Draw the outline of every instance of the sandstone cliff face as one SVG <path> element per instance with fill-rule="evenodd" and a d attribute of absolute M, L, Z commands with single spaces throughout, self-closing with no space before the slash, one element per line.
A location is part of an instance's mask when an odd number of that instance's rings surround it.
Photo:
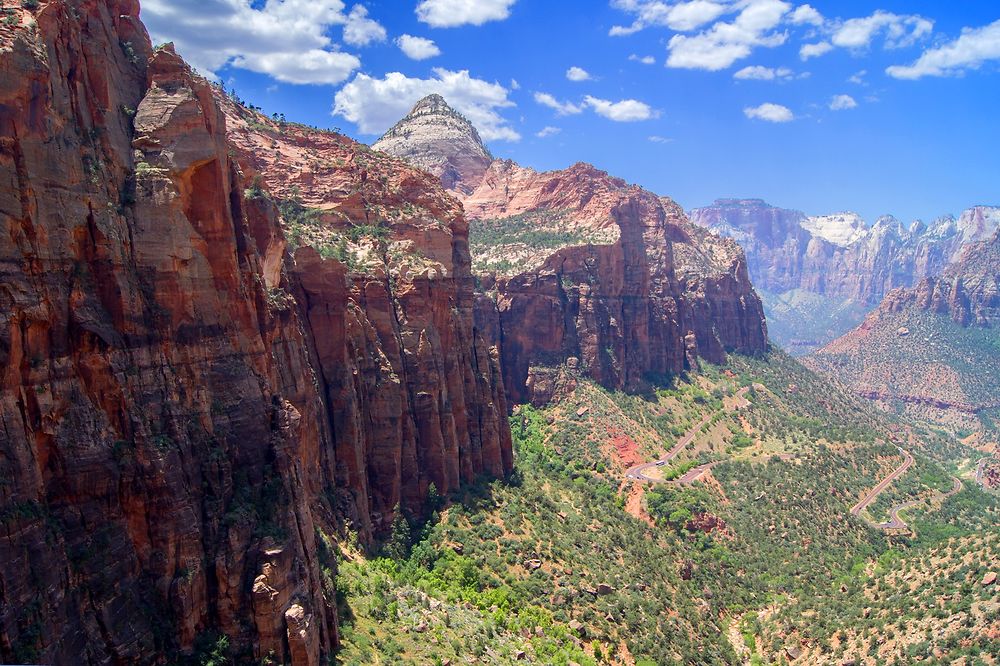
<path fill-rule="evenodd" d="M 431 481 L 443 492 L 481 473 L 501 474 L 510 469 L 510 446 L 495 352 L 476 333 L 464 222 L 453 207 L 391 229 L 412 255 L 429 256 L 427 270 L 411 273 L 413 261 L 383 262 L 386 272 L 351 276 L 343 263 L 304 248 L 289 257 L 277 207 L 263 191 L 244 197 L 255 168 L 233 140 L 217 91 L 192 74 L 168 46 L 153 53 L 133 0 L 51 2 L 0 26 L 0 373 L 0 561 L 0 662 L 145 663 L 188 651 L 214 632 L 225 633 L 240 661 L 273 657 L 292 664 L 319 664 L 337 645 L 337 622 L 328 539 L 349 517 L 365 539 L 384 527 L 396 503 L 419 513 Z M 402 168 L 398 200 L 447 200 L 437 187 Z M 336 189 L 314 195 L 351 209 L 366 171 L 352 168 Z"/>
<path fill-rule="evenodd" d="M 441 96 L 434 94 L 419 101 L 408 115 L 387 132 L 372 148 L 401 158 L 441 179 L 443 186 L 461 195 L 469 194 L 478 185 L 493 159 L 476 130 L 468 120 L 449 107 Z"/>
<path fill-rule="evenodd" d="M 924 278 L 937 275 L 949 264 L 958 259 L 966 245 L 988 239 L 1000 226 L 1000 210 L 982 206 L 965 211 L 958 219 L 944 218 L 928 226 L 916 222 L 908 228 L 892 217 L 882 217 L 869 228 L 854 214 L 810 218 L 802 212 L 780 209 L 754 199 L 717 201 L 713 206 L 691 211 L 692 221 L 737 241 L 745 249 L 752 281 L 762 292 L 775 339 L 794 352 L 808 352 L 851 329 L 893 289 L 912 286 Z"/>
<path fill-rule="evenodd" d="M 827 345 L 804 361 L 813 368 L 838 378 L 859 393 L 889 406 L 900 404 L 916 415 L 963 427 L 979 427 L 975 415 L 1000 407 L 1000 361 L 996 353 L 997 327 L 1000 323 L 1000 235 L 999 231 L 991 240 L 967 246 L 960 259 L 935 278 L 924 278 L 914 288 L 893 290 L 858 328 Z"/>
<path fill-rule="evenodd" d="M 702 359 L 722 363 L 727 349 L 751 353 L 766 349 L 767 335 L 761 303 L 749 282 L 744 256 L 735 243 L 714 237 L 689 223 L 683 211 L 669 199 L 662 199 L 584 163 L 552 173 L 540 173 L 507 160 L 495 160 L 484 171 L 468 170 L 457 193 L 471 222 L 473 265 L 494 308 L 481 298 L 476 317 L 483 331 L 492 331 L 501 353 L 504 381 L 509 401 L 544 403 L 554 396 L 568 366 L 612 388 L 635 390 L 651 377 L 684 372 Z M 435 166 L 461 156 L 483 164 L 485 153 L 471 124 L 454 125 L 455 114 L 439 96 L 431 96 L 372 147 L 402 157 L 414 155 L 450 188 L 450 178 Z M 455 130 L 442 144 L 421 128 L 444 125 Z"/>
<path fill-rule="evenodd" d="M 728 349 L 751 353 L 766 349 L 766 327 L 760 302 L 749 283 L 743 254 L 734 243 L 710 235 L 690 225 L 679 206 L 585 164 L 550 173 L 537 173 L 508 162 L 495 161 L 480 187 L 464 201 L 473 225 L 530 214 L 550 213 L 569 221 L 575 233 L 600 239 L 612 231 L 610 243 L 585 242 L 571 235 L 564 245 L 548 245 L 548 253 L 540 265 L 529 263 L 487 280 L 487 286 L 496 299 L 507 393 L 514 401 L 546 402 L 552 395 L 558 365 L 568 362 L 607 387 L 634 390 L 652 376 L 683 372 L 696 364 L 698 358 L 721 363 Z M 510 253 L 501 243 L 501 255 Z"/>

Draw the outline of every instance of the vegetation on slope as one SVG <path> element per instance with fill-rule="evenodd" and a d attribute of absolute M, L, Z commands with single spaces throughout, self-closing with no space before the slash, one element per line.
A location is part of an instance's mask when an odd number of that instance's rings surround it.
<path fill-rule="evenodd" d="M 836 390 L 781 352 L 759 359 L 734 357 L 726 368 L 706 367 L 696 376 L 663 380 L 645 396 L 610 392 L 583 380 L 558 403 L 542 410 L 520 406 L 513 417 L 519 468 L 509 483 L 492 483 L 455 498 L 423 527 L 400 521 L 381 558 L 369 558 L 345 541 L 337 581 L 345 627 L 340 664 L 393 663 L 506 663 L 517 659 L 546 664 L 689 664 L 786 663 L 798 654 L 803 663 L 839 658 L 874 664 L 876 656 L 908 663 L 913 654 L 986 655 L 994 648 L 985 629 L 995 616 L 986 594 L 954 597 L 956 622 L 938 621 L 928 639 L 925 618 L 939 615 L 952 584 L 928 564 L 939 561 L 925 553 L 967 541 L 982 529 L 985 563 L 996 559 L 996 500 L 970 487 L 941 504 L 919 507 L 907 514 L 916 533 L 890 536 L 849 514 L 850 507 L 902 461 L 885 419 L 851 396 Z M 718 462 L 699 482 L 639 486 L 624 477 L 627 466 L 656 459 L 706 416 L 709 421 L 663 476 L 676 479 L 697 463 Z M 894 593 L 875 606 L 870 591 L 890 584 L 888 576 L 904 560 L 924 572 L 912 624 L 901 627 L 895 615 L 908 598 Z M 953 470 L 927 456 L 883 503 L 929 495 L 943 488 Z M 982 568 L 964 568 L 959 593 Z M 739 387 L 747 387 L 751 405 L 737 408 Z M 895 647 L 882 653 L 870 646 L 884 643 Z M 969 637 L 987 638 L 972 646 Z"/>

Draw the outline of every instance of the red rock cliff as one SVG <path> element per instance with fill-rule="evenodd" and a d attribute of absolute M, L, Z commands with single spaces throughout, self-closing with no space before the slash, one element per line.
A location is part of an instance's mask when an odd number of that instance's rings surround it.
<path fill-rule="evenodd" d="M 509 219 L 528 218 L 535 229 L 556 228 L 553 238 L 563 238 L 561 247 L 546 246 L 519 253 L 525 244 L 513 239 L 498 254 L 524 257 L 524 264 L 509 268 L 490 285 L 496 298 L 506 386 L 511 400 L 543 402 L 551 396 L 553 368 L 568 361 L 607 387 L 634 390 L 651 376 L 680 373 L 693 367 L 699 358 L 721 364 L 728 349 L 749 353 L 766 350 L 767 336 L 761 303 L 750 283 L 743 254 L 735 243 L 713 236 L 690 224 L 679 206 L 583 163 L 563 171 L 538 173 L 509 162 L 495 161 L 480 187 L 463 202 L 475 224 L 510 226 Z"/>
<path fill-rule="evenodd" d="M 243 196 L 254 168 L 233 143 L 215 91 L 166 47 L 153 54 L 133 0 L 49 1 L 0 25 L 0 336 L 0 632 L 0 662 L 144 663 L 191 651 L 214 631 L 229 635 L 234 656 L 251 662 L 271 654 L 289 664 L 319 664 L 337 644 L 328 536 L 348 517 L 365 538 L 385 526 L 396 503 L 419 512 L 431 481 L 443 492 L 481 473 L 501 474 L 510 469 L 510 440 L 494 351 L 476 333 L 464 222 L 437 187 L 401 171 L 397 199 L 425 212 L 418 220 L 391 220 L 390 237 L 428 260 L 425 272 L 382 255 L 383 270 L 350 275 L 343 263 L 304 249 L 289 258 L 275 203 L 261 191 Z M 325 196 L 333 207 L 352 208 L 360 181 L 392 175 L 398 164 L 377 175 L 352 167 Z M 440 210 L 420 206 L 423 198 L 442 202 Z"/>

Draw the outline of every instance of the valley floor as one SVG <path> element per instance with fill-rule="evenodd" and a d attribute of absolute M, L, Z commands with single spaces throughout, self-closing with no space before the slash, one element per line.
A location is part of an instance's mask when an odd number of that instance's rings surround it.
<path fill-rule="evenodd" d="M 662 664 L 995 664 L 1000 650 L 1000 591 L 989 575 L 1000 571 L 1000 504 L 975 484 L 976 454 L 941 433 L 895 426 L 857 400 L 836 390 L 783 354 L 774 351 L 765 359 L 734 357 L 726 368 L 711 367 L 638 396 L 610 392 L 582 379 L 546 410 L 518 406 L 513 418 L 518 454 L 517 470 L 511 480 L 482 485 L 443 504 L 429 497 L 429 521 L 399 522 L 381 557 L 367 557 L 343 538 L 337 583 L 346 627 L 338 664 L 429 664 L 500 663 L 657 665 Z M 905 529 L 879 527 L 905 501 Z"/>

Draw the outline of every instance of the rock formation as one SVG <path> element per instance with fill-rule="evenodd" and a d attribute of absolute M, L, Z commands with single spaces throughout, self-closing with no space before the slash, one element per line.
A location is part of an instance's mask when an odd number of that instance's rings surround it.
<path fill-rule="evenodd" d="M 562 171 L 539 173 L 506 160 L 495 160 L 472 190 L 460 196 L 472 226 L 473 261 L 488 296 L 496 302 L 495 324 L 482 326 L 495 329 L 502 356 L 505 385 L 509 400 L 544 402 L 552 397 L 566 364 L 611 388 L 635 390 L 652 377 L 685 372 L 701 359 L 722 363 L 727 349 L 752 353 L 766 349 L 766 330 L 761 303 L 750 284 L 743 255 L 734 242 L 717 238 L 690 224 L 679 206 L 583 163 Z M 401 156 L 416 152 L 434 154 L 435 147 L 417 135 L 401 136 L 396 128 L 389 133 L 393 141 L 380 140 L 374 147 Z M 452 113 L 438 98 L 418 104 L 447 120 Z M 488 311 L 482 310 L 480 320 L 491 318 Z"/>
<path fill-rule="evenodd" d="M 459 207 L 431 177 L 387 158 L 365 161 L 371 152 L 337 135 L 278 126 L 235 105 L 190 70 L 168 45 L 153 52 L 133 0 L 51 1 L 12 10 L 0 28 L 0 434 L 0 661 L 11 663 L 150 663 L 194 651 L 224 633 L 238 662 L 256 662 L 268 656 L 295 665 L 323 663 L 338 642 L 331 538 L 349 522 L 367 543 L 389 526 L 395 506 L 420 514 L 432 482 L 442 494 L 482 474 L 502 475 L 511 469 L 511 449 L 496 351 L 477 330 L 465 224 Z M 304 239 L 319 247 L 288 250 L 285 232 L 308 203 L 321 208 Z M 283 154 L 316 154 L 326 170 L 307 173 L 297 164 L 279 164 L 273 145 Z M 322 240 L 339 234 L 350 257 L 332 258 Z M 396 198 L 378 206 L 368 196 L 368 185 L 391 188 Z"/>
<path fill-rule="evenodd" d="M 964 427 L 977 427 L 975 416 L 1000 407 L 1000 360 L 996 354 L 1000 317 L 1000 231 L 991 240 L 967 245 L 960 258 L 937 277 L 925 278 L 912 288 L 893 290 L 859 327 L 804 359 L 814 369 L 838 378 L 858 393 L 891 407 L 900 405 L 916 415 Z"/>
<path fill-rule="evenodd" d="M 798 353 L 807 353 L 851 329 L 893 289 L 913 286 L 923 278 L 939 274 L 947 265 L 959 258 L 966 244 L 987 240 L 1000 226 L 1000 208 L 978 207 L 966 211 L 957 219 L 945 217 L 928 226 L 918 222 L 906 227 L 893 217 L 882 217 L 870 228 L 855 214 L 810 217 L 800 212 L 773 207 L 758 199 L 742 200 L 719 200 L 709 207 L 691 211 L 693 222 L 738 241 L 746 252 L 751 278 L 763 295 L 771 333 L 779 343 Z"/>
<path fill-rule="evenodd" d="M 444 186 L 460 195 L 467 195 L 478 185 L 493 159 L 474 126 L 464 117 L 450 107 L 440 95 L 434 94 L 426 97 L 417 103 L 408 115 L 387 132 L 380 140 L 373 145 L 373 149 L 397 156 L 440 178 Z"/>

